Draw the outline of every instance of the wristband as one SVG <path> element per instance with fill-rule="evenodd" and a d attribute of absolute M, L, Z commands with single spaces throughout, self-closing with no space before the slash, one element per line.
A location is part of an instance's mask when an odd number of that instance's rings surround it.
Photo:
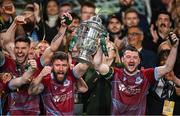
<path fill-rule="evenodd" d="M 113 68 L 112 67 L 110 68 L 108 73 L 104 75 L 101 75 L 101 77 L 103 77 L 107 79 L 109 79 L 113 76 L 114 72 Z"/>

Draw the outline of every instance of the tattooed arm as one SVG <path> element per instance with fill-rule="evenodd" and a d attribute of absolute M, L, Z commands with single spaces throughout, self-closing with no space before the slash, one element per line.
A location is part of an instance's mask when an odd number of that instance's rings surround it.
<path fill-rule="evenodd" d="M 56 52 L 57 51 L 59 46 L 61 43 L 66 31 L 66 29 L 68 25 L 65 24 L 64 21 L 61 21 L 61 26 L 56 36 L 55 36 L 51 42 L 51 43 L 50 47 L 47 48 L 43 54 L 41 58 L 43 58 L 43 65 L 49 64 L 50 61 L 52 56 L 53 56 L 54 52 Z M 63 14 L 68 17 L 71 21 L 72 19 L 72 18 L 70 14 L 68 13 Z"/>

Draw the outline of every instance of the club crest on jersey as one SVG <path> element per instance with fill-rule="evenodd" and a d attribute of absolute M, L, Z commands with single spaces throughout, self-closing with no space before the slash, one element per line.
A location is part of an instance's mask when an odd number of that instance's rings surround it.
<path fill-rule="evenodd" d="M 63 84 L 65 86 L 69 86 L 70 85 L 70 81 L 67 79 L 66 79 Z"/>
<path fill-rule="evenodd" d="M 142 83 L 143 80 L 140 76 L 136 78 L 135 84 L 139 84 L 138 85 Z"/>
<path fill-rule="evenodd" d="M 53 97 L 53 101 L 55 102 L 59 102 L 60 101 L 60 97 L 56 95 L 56 96 Z"/>
<path fill-rule="evenodd" d="M 124 84 L 119 84 L 119 91 L 124 91 L 126 88 Z"/>
<path fill-rule="evenodd" d="M 56 91 L 58 87 L 56 86 L 54 86 L 54 88 Z"/>
<path fill-rule="evenodd" d="M 123 81 L 126 81 L 128 79 L 125 77 L 123 77 Z"/>

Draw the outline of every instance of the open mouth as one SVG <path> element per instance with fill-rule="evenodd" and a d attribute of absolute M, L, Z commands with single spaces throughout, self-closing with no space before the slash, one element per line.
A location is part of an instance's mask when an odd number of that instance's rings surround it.
<path fill-rule="evenodd" d="M 64 73 L 62 72 L 58 72 L 57 75 L 60 76 L 64 76 Z"/>
<path fill-rule="evenodd" d="M 128 67 L 131 69 L 135 68 L 135 64 L 134 63 L 130 63 L 129 62 Z"/>
<path fill-rule="evenodd" d="M 17 55 L 17 60 L 19 61 L 23 61 L 24 59 L 24 55 Z"/>

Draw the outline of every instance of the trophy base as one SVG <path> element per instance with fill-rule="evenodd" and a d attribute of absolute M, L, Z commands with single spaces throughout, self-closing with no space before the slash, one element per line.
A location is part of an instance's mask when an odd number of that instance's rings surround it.
<path fill-rule="evenodd" d="M 84 63 L 91 65 L 92 65 L 93 58 L 92 57 L 89 53 L 88 51 L 84 50 L 85 51 L 80 51 L 80 52 L 77 57 L 73 57 L 77 62 Z"/>
<path fill-rule="evenodd" d="M 88 59 L 83 57 L 80 57 L 76 58 L 77 61 L 82 63 L 86 63 L 90 65 L 92 65 L 92 59 Z"/>

